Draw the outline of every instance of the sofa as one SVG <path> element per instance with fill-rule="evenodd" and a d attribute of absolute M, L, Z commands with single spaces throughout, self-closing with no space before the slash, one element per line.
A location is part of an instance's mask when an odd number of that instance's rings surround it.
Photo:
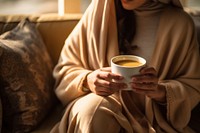
<path fill-rule="evenodd" d="M 52 68 L 50 72 L 52 72 L 53 67 L 55 66 L 57 62 L 63 45 L 65 40 L 70 33 L 81 18 L 81 14 L 72 14 L 61 16 L 54 14 L 42 14 L 38 15 L 33 13 L 32 15 L 0 15 L 0 35 L 1 35 L 14 29 L 22 20 L 26 20 L 28 17 L 28 21 L 34 24 L 40 35 L 44 44 L 45 44 L 47 53 L 50 57 Z M 46 109 L 46 113 L 44 115 L 41 115 L 42 119 L 39 119 L 40 115 L 41 114 L 37 115 L 38 121 L 31 123 L 32 117 L 28 119 L 27 123 L 31 122 L 20 129 L 21 130 L 13 130 L 6 124 L 10 124 L 12 121 L 11 127 L 15 124 L 17 124 L 13 122 L 16 121 L 11 119 L 14 118 L 16 114 L 15 109 L 17 108 L 5 107 L 9 110 L 15 112 L 11 114 L 8 113 L 5 117 L 4 113 L 8 110 L 4 109 L 5 103 L 12 104 L 12 102 L 15 104 L 16 101 L 10 101 L 8 97 L 5 97 L 3 93 L 8 94 L 8 93 L 0 91 L 0 96 L 4 98 L 0 98 L 0 132 L 7 133 L 11 132 L 16 133 L 24 132 L 39 133 L 48 133 L 59 120 L 62 116 L 64 109 L 61 104 L 56 98 L 56 96 L 50 96 L 52 102 L 50 107 L 45 105 Z M 200 43 L 200 13 L 196 11 L 192 11 L 187 9 L 186 10 L 192 17 L 195 23 L 197 29 L 198 35 L 198 40 Z M 7 43 L 6 39 L 10 37 L 14 33 L 2 36 L 4 37 L 2 42 L 0 36 L 0 45 L 1 47 L 1 43 Z M 0 47 L 0 69 L 1 69 L 1 63 L 3 53 Z M 199 114 L 200 110 L 199 106 L 194 109 L 194 113 Z M 200 122 L 195 116 L 196 120 L 190 122 L 193 124 L 199 124 Z M 5 123 L 6 116 L 10 116 L 10 122 Z M 53 89 L 54 79 L 50 81 L 52 81 L 52 85 L 50 88 L 53 93 Z M 1 90 L 5 88 L 2 87 L 2 77 L 0 77 Z M 27 23 L 25 22 L 19 26 L 23 27 Z M 4 59 L 4 62 L 7 63 L 7 59 Z M 22 109 L 20 113 L 25 113 Z M 22 33 L 17 31 L 15 34 Z M 14 61 L 17 60 L 14 55 Z M 28 124 L 28 130 L 25 129 Z M 9 72 L 13 69 L 6 70 Z M 11 37 L 15 41 L 15 37 Z M 4 72 L 0 71 L 0 75 Z M 41 113 L 41 111 L 33 113 Z M 23 36 L 20 36 L 22 39 L 23 41 Z M 26 92 L 27 95 L 31 93 Z M 27 32 L 26 28 L 23 29 Z M 32 56 L 31 59 L 35 59 Z M 34 37 L 31 36 L 29 39 Z M 43 56 L 42 54 L 38 57 Z M 38 43 L 37 41 L 33 43 Z M 8 53 L 9 59 L 10 57 Z M 41 65 L 45 65 L 46 63 Z M 6 67 L 2 67 L 4 69 Z M 9 96 L 12 97 L 13 95 Z M 2 44 L 5 47 L 6 47 Z"/>
<path fill-rule="evenodd" d="M 47 14 L 39 15 L 35 14 L 33 15 L 0 15 L 0 35 L 1 35 L 12 30 L 23 20 L 28 19 L 32 23 L 33 23 L 40 34 L 41 37 L 46 47 L 46 49 L 48 53 L 51 60 L 52 66 L 53 66 L 57 63 L 59 56 L 61 50 L 65 40 L 75 26 L 81 18 L 81 14 L 76 14 L 60 16 L 56 14 Z M 55 96 L 49 100 L 53 101 L 53 106 L 51 103 L 51 107 L 45 107 L 48 109 L 45 113 L 45 114 L 42 119 L 39 120 L 35 123 L 31 123 L 32 119 L 29 118 L 28 122 L 30 122 L 31 128 L 28 129 L 27 132 L 40 133 L 48 133 L 52 128 L 59 120 L 62 114 L 63 108 L 61 104 L 56 98 Z M 5 119 L 5 112 L 8 110 L 2 108 L 6 105 L 0 104 L 0 131 L 1 133 L 1 129 L 3 133 L 8 132 L 8 133 L 13 132 L 26 132 L 25 129 L 20 131 L 7 129 L 5 128 L 10 128 L 10 126 L 7 127 L 7 126 L 2 119 Z M 11 118 L 12 119 L 12 118 L 16 117 L 16 113 L 22 113 L 22 109 L 20 111 L 9 114 Z M 7 98 L 6 102 L 4 99 L 4 104 L 7 103 L 9 104 L 9 100 Z M 5 92 L 1 92 L 2 93 L 0 93 L 2 97 L 6 94 L 2 94 Z M 3 89 L 1 80 L 0 82 L 1 86 L 1 90 Z M 53 84 L 51 87 L 53 93 Z M 0 103 L 3 102 L 3 98 L 2 101 L 0 98 Z M 2 59 L 2 55 L 0 54 L 1 61 Z M 6 58 L 4 63 L 8 61 Z M 3 75 L 3 72 L 1 72 L 0 71 L 1 75 Z M 18 30 L 16 34 L 20 33 Z M 51 83 L 54 83 L 53 79 Z M 15 104 L 13 101 L 11 104 Z M 16 109 L 14 108 L 10 108 L 14 110 Z M 40 115 L 44 115 L 41 112 Z M 0 52 L 1 50 L 1 45 L 0 47 Z M 1 40 L 0 38 L 0 42 L 1 44 Z M 39 112 L 35 112 L 33 113 L 37 113 Z M 10 122 L 11 124 L 12 120 Z M 13 70 L 8 70 L 11 71 Z M 26 108 L 27 110 L 27 105 Z"/>

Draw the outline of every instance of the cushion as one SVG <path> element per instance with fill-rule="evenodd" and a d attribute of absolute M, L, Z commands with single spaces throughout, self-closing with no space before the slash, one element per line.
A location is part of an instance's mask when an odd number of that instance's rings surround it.
<path fill-rule="evenodd" d="M 1 83 L 0 91 L 0 95 L 2 100 L 3 112 L 3 130 L 9 130 L 9 132 L 22 133 L 29 132 L 37 126 L 45 117 L 52 106 L 54 102 L 55 97 L 53 91 L 53 80 L 52 73 L 53 65 L 43 41 L 35 25 L 27 19 L 25 19 L 18 24 L 14 29 L 5 33 L 0 36 L 0 85 Z"/>

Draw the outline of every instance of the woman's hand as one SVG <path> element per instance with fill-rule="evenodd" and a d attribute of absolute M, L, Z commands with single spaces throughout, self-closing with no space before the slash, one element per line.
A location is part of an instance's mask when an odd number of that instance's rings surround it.
<path fill-rule="evenodd" d="M 114 80 L 117 81 L 123 80 L 123 77 L 119 75 L 111 73 L 111 68 L 109 67 L 105 67 L 107 68 L 103 68 L 93 71 L 92 73 L 88 74 L 87 78 L 85 82 L 85 87 L 86 87 L 92 91 L 94 93 L 98 95 L 104 96 L 108 96 L 120 90 L 120 89 L 124 89 L 128 87 L 127 86 L 125 83 L 119 82 L 114 82 Z"/>
<path fill-rule="evenodd" d="M 157 71 L 152 67 L 143 67 L 140 72 L 142 74 L 134 76 L 132 78 L 131 86 L 134 91 L 139 94 L 145 95 L 155 100 L 155 101 L 163 103 L 166 102 L 166 90 L 164 86 L 158 84 L 158 82 Z"/>

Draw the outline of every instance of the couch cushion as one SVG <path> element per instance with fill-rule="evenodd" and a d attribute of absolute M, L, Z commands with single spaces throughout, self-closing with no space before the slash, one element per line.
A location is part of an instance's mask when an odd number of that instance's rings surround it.
<path fill-rule="evenodd" d="M 0 47 L 1 51 L 0 62 L 0 82 L 1 86 L 0 91 L 0 95 L 2 100 L 3 112 L 3 130 L 9 130 L 9 132 L 18 132 L 16 133 L 24 132 L 22 133 L 28 132 L 37 126 L 44 118 L 49 111 L 51 107 L 55 100 L 53 89 L 53 82 L 52 73 L 53 65 L 46 48 L 41 37 L 34 24 L 30 22 L 26 19 L 19 23 L 16 28 L 12 30 L 7 32 L 0 36 Z"/>

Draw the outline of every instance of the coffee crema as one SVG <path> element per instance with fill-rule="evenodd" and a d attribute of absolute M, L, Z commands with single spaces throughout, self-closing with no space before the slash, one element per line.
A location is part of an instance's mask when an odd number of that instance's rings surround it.
<path fill-rule="evenodd" d="M 131 60 L 118 60 L 120 61 L 116 61 L 115 64 L 122 66 L 129 67 L 137 67 L 142 65 L 142 63 L 137 61 Z"/>

